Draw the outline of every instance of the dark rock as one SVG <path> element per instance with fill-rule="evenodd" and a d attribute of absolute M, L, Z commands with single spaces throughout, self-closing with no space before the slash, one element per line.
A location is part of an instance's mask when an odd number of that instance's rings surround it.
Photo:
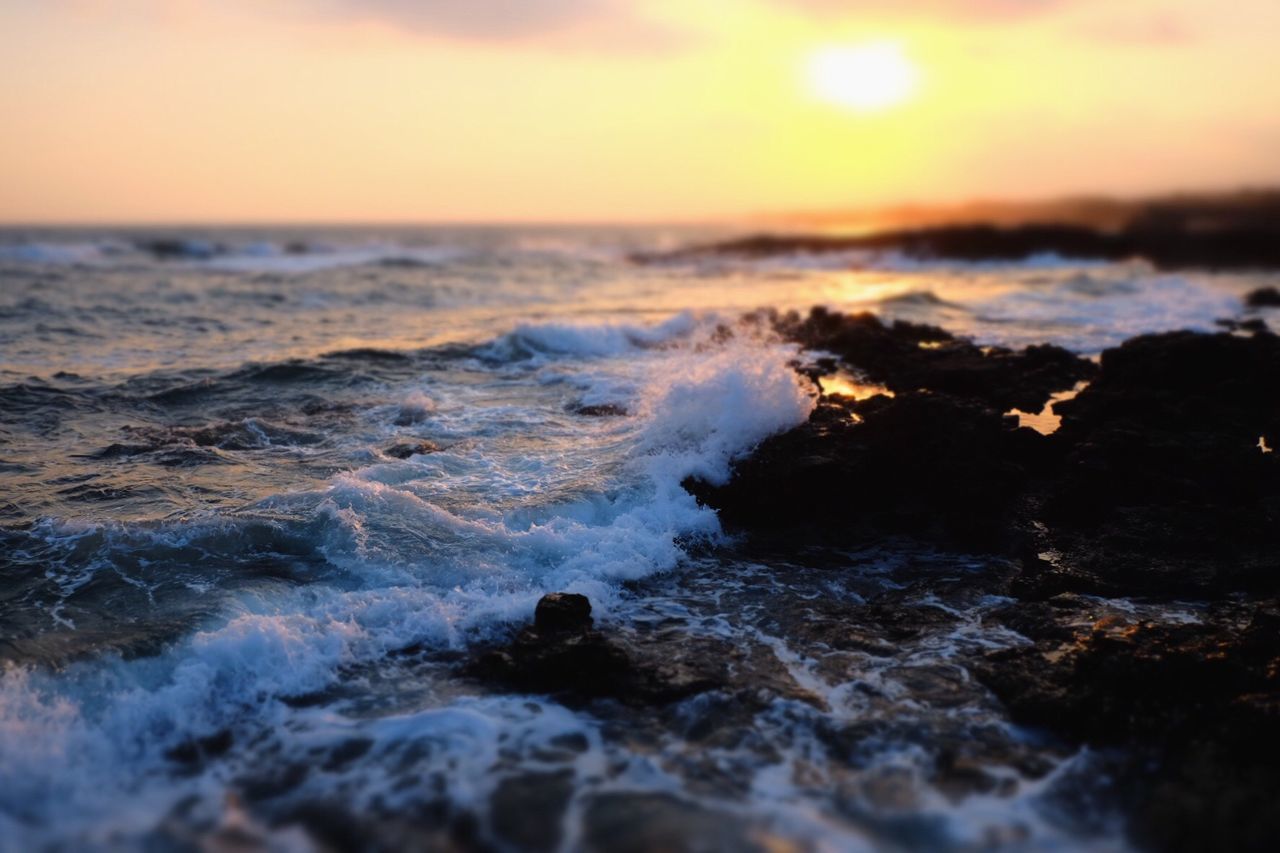
<path fill-rule="evenodd" d="M 1103 354 L 1099 376 L 1075 398 L 1054 406 L 1063 423 L 1052 439 L 1064 454 L 1061 469 L 1042 489 L 1048 546 L 1060 552 L 1070 571 L 1057 572 L 1056 583 L 1074 576 L 1065 588 L 1125 594 L 1222 596 L 1238 590 L 1277 591 L 1280 584 L 1280 458 L 1260 451 L 1259 439 L 1274 447 L 1280 434 L 1280 338 L 1267 334 L 1248 336 L 1181 332 L 1139 337 Z"/>
<path fill-rule="evenodd" d="M 804 425 L 763 442 L 751 456 L 736 466 L 731 482 L 718 486 L 690 479 L 684 486 L 702 502 L 717 509 L 727 527 L 762 533 L 788 533 L 799 530 L 826 541 L 901 534 L 979 546 L 998 544 L 1008 526 L 1009 514 L 1027 476 L 1016 445 L 1043 438 L 1019 429 L 994 410 L 941 395 L 916 392 L 855 402 L 840 398 L 823 401 Z"/>
<path fill-rule="evenodd" d="M 901 321 L 886 324 L 871 313 L 847 315 L 816 307 L 803 319 L 794 313 L 775 318 L 774 325 L 781 334 L 809 349 L 834 353 L 851 368 L 899 393 L 923 389 L 983 403 L 1003 411 L 1015 408 L 1038 412 L 1055 392 L 1065 390 L 1093 376 L 1097 367 L 1091 362 L 1053 345 L 1033 346 L 1019 352 L 997 347 L 982 348 L 936 327 Z"/>
<path fill-rule="evenodd" d="M 1244 301 L 1245 305 L 1250 308 L 1280 307 L 1280 290 L 1274 287 L 1264 287 L 1252 291 L 1245 296 Z"/>
<path fill-rule="evenodd" d="M 1067 595 L 1026 613 L 1027 605 L 1014 605 L 999 618 L 1031 637 L 1036 646 L 993 653 L 975 672 L 1006 703 L 1016 721 L 1047 727 L 1081 742 L 1124 748 L 1118 769 L 1132 836 L 1144 847 L 1167 850 L 1223 849 L 1263 850 L 1280 830 L 1280 813 L 1266 804 L 1280 788 L 1280 613 L 1275 602 L 1207 610 L 1201 622 L 1161 623 L 1107 616 L 1088 623 L 1092 602 Z"/>
<path fill-rule="evenodd" d="M 510 645 L 484 653 L 470 668 L 471 673 L 483 680 L 498 682 L 523 691 L 548 694 L 567 693 L 587 697 L 614 696 L 625 694 L 631 677 L 630 662 L 624 651 L 597 632 L 554 634 L 545 637 L 535 631 L 525 630 Z"/>
<path fill-rule="evenodd" d="M 491 823 L 494 831 L 499 837 L 523 851 L 550 851 L 559 849 L 561 840 L 563 816 L 573 792 L 573 774 L 570 769 L 550 772 L 526 774 L 505 778 L 497 786 L 490 800 Z"/>
<path fill-rule="evenodd" d="M 536 605 L 534 626 L 536 631 L 547 634 L 574 631 L 584 631 L 591 628 L 593 621 L 591 614 L 591 604 L 586 596 L 570 593 L 550 593 L 543 596 Z"/>
<path fill-rule="evenodd" d="M 544 632 L 528 627 L 509 644 L 483 653 L 465 668 L 475 678 L 525 692 L 556 695 L 567 701 L 611 698 L 633 706 L 664 705 L 725 684 L 727 661 L 731 656 L 725 644 L 685 637 L 679 642 L 656 644 L 634 644 L 587 629 Z"/>
<path fill-rule="evenodd" d="M 583 416 L 590 417 L 617 417 L 626 416 L 628 413 L 625 407 L 615 404 L 608 403 L 604 404 L 597 404 L 581 405 L 571 408 L 572 413 Z"/>
<path fill-rule="evenodd" d="M 1254 317 L 1249 319 L 1239 320 L 1224 318 L 1215 320 L 1215 325 L 1222 327 L 1228 331 L 1241 332 L 1252 334 L 1266 334 L 1271 330 L 1262 318 Z"/>
<path fill-rule="evenodd" d="M 423 455 L 439 451 L 439 446 L 429 440 L 418 440 L 420 441 L 398 442 L 389 446 L 383 450 L 384 455 L 398 459 L 407 459 L 414 455 Z"/>
<path fill-rule="evenodd" d="M 698 851 L 729 850 L 749 852 L 785 848 L 780 839 L 773 839 L 760 827 L 753 827 L 750 820 L 736 814 L 720 812 L 662 793 L 634 793 L 621 792 L 600 794 L 589 800 L 584 817 L 583 849 L 589 851 L 610 851 L 614 853 L 646 853 L 650 851 Z"/>
<path fill-rule="evenodd" d="M 1267 449 L 1280 446 L 1280 339 L 1254 324 L 1218 334 L 1179 332 L 1138 337 L 1104 353 L 1096 366 L 1057 349 L 981 350 L 934 327 L 815 310 L 808 316 L 760 317 L 811 350 L 821 350 L 897 394 L 859 400 L 826 394 L 805 424 L 761 443 L 724 484 L 687 481 L 689 492 L 718 510 L 726 528 L 747 531 L 752 542 L 855 544 L 897 534 L 1018 554 L 1021 569 L 1012 579 L 989 578 L 990 592 L 1017 600 L 991 617 L 1027 637 L 1031 645 L 993 653 L 971 668 L 1021 723 L 1046 727 L 1070 742 L 1105 746 L 1133 841 L 1157 849 L 1265 849 L 1280 832 L 1280 814 L 1271 805 L 1280 782 L 1280 457 Z M 861 605 L 810 605 L 802 636 L 831 647 L 887 656 L 898 642 L 948 624 L 948 613 L 886 600 Z M 972 704 L 957 669 L 943 665 L 894 669 L 899 682 L 933 706 Z M 998 792 L 999 780 L 963 751 L 941 752 L 934 781 L 950 796 Z M 1062 425 L 1049 437 L 1019 427 L 1001 413 L 1009 406 L 1035 411 L 1049 395 L 1084 379 L 1090 382 L 1072 399 L 1054 404 Z M 1159 621 L 1132 615 L 1175 598 L 1196 615 Z M 798 368 L 817 377 L 831 370 L 816 361 Z"/>
<path fill-rule="evenodd" d="M 1162 269 L 1273 269 L 1280 266 L 1280 231 L 1273 222 L 1262 220 L 1236 222 L 1225 228 L 1203 229 L 1186 222 L 1159 223 L 1147 218 L 1116 231 L 1074 225 L 1034 224 L 1006 227 L 981 224 L 957 224 L 915 229 L 888 230 L 852 236 L 800 235 L 760 235 L 662 253 L 632 255 L 632 259 L 643 264 L 721 256 L 759 258 L 790 254 L 815 254 L 853 251 L 898 252 L 917 259 L 944 259 L 970 262 L 1019 261 L 1039 254 L 1053 254 L 1073 259 L 1115 261 L 1142 258 Z"/>
<path fill-rule="evenodd" d="M 465 672 L 478 680 L 509 689 L 556 696 L 570 703 L 609 698 L 634 707 L 662 706 L 710 690 L 741 689 L 745 695 L 738 702 L 744 707 L 756 707 L 765 693 L 788 696 L 803 701 L 812 701 L 782 670 L 766 647 L 739 648 L 721 639 L 691 636 L 687 630 L 627 631 L 608 636 L 591 628 L 590 604 L 583 596 L 559 594 L 541 600 L 536 624 L 521 630 L 510 643 L 485 650 L 462 666 Z M 734 673 L 749 673 L 739 686 L 734 680 Z"/>
<path fill-rule="evenodd" d="M 134 244 L 139 250 L 150 254 L 160 260 L 206 260 L 227 252 L 226 246 L 197 239 L 157 237 L 138 241 Z"/>

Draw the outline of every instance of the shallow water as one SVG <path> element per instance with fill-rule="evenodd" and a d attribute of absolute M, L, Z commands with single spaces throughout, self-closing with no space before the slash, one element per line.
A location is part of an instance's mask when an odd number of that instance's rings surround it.
<path fill-rule="evenodd" d="M 11 231 L 0 235 L 0 730 L 0 845 L 6 849 L 186 849 L 240 843 L 284 849 L 432 846 L 591 849 L 681 845 L 771 849 L 1121 848 L 1097 756 L 1075 754 L 1006 722 L 998 704 L 966 671 L 965 656 L 1023 641 L 982 623 L 1005 565 L 893 543 L 852 555 L 790 548 L 767 561 L 735 551 L 714 518 L 678 486 L 690 473 L 717 480 L 759 440 L 804 420 L 819 390 L 789 368 L 798 352 L 738 318 L 755 307 L 869 309 L 1009 346 L 1051 341 L 1091 354 L 1140 332 L 1199 327 L 1244 315 L 1239 295 L 1266 282 L 1262 276 L 1159 275 L 1141 265 L 1084 264 L 1049 258 L 1007 265 L 915 264 L 893 257 L 813 257 L 635 266 L 626 253 L 708 239 L 711 230 L 489 229 L 180 232 L 176 243 L 146 232 Z M 546 698 L 500 694 L 457 673 L 470 648 L 510 635 L 550 590 L 586 592 L 604 628 L 660 655 L 683 646 L 694 666 L 721 665 L 719 687 L 655 713 L 606 702 L 571 709 Z M 900 610 L 900 631 L 857 630 L 866 607 Z"/>

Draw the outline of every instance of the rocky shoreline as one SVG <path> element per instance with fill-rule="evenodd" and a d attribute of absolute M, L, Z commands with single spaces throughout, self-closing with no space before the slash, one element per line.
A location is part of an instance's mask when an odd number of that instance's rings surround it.
<path fill-rule="evenodd" d="M 901 584 L 953 604 L 933 609 L 887 593 L 851 602 L 805 598 L 803 615 L 782 627 L 823 648 L 887 656 L 894 640 L 972 617 L 982 629 L 1015 631 L 1026 643 L 963 656 L 963 669 L 1001 702 L 1012 720 L 1050 733 L 1066 745 L 1104 749 L 1113 797 L 1131 842 L 1148 850 L 1265 849 L 1280 832 L 1275 796 L 1280 787 L 1280 502 L 1280 373 L 1280 339 L 1258 326 L 1215 334 L 1184 332 L 1138 336 L 1090 361 L 1057 347 L 983 348 L 934 327 L 815 309 L 808 315 L 760 313 L 750 319 L 803 346 L 813 358 L 795 368 L 829 387 L 806 424 L 764 441 L 724 485 L 688 480 L 684 485 L 738 537 L 737 551 L 782 575 L 793 556 L 808 548 L 849 550 L 900 537 L 949 553 L 985 554 L 996 568 L 965 577 L 917 571 Z M 582 596 L 555 596 L 541 602 L 536 623 L 507 646 L 482 651 L 465 666 L 471 677 L 500 689 L 553 694 L 586 703 L 603 699 L 634 708 L 661 708 L 703 693 L 750 704 L 751 690 L 820 703 L 799 685 L 729 644 L 703 648 L 681 633 L 597 632 Z M 938 784 L 988 792 L 999 783 L 984 766 L 992 757 L 961 743 L 938 746 Z M 1057 429 L 1032 430 L 1018 413 L 1038 413 L 1052 401 Z M 1151 621 L 1148 607 L 1177 608 L 1186 618 Z M 958 691 L 946 701 L 981 702 L 971 692 L 934 685 L 921 689 Z M 1003 741 L 994 751 L 1012 762 Z M 777 598 L 780 620 L 789 605 Z"/>
<path fill-rule="evenodd" d="M 1144 223 L 1131 224 L 1113 231 L 1073 224 L 1038 223 L 1009 226 L 982 224 L 958 224 L 888 230 L 849 236 L 832 236 L 820 234 L 764 234 L 664 252 L 635 254 L 631 259 L 643 263 L 658 263 L 720 257 L 755 259 L 798 254 L 816 255 L 847 252 L 895 252 L 920 261 L 1015 262 L 1040 255 L 1052 255 L 1079 260 L 1118 262 L 1141 258 L 1161 270 L 1239 270 L 1280 268 L 1280 238 L 1273 223 L 1251 222 L 1203 230 L 1183 225 L 1153 227 Z"/>

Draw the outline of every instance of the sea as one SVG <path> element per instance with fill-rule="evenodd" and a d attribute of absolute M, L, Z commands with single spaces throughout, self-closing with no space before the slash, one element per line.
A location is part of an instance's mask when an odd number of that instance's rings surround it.
<path fill-rule="evenodd" d="M 758 442 L 804 421 L 824 389 L 792 368 L 807 355 L 744 315 L 822 306 L 930 323 L 995 347 L 1051 342 L 1091 356 L 1136 334 L 1186 328 L 1210 331 L 1248 316 L 1240 297 L 1276 275 L 1160 272 L 1139 261 L 1113 265 L 1042 255 L 1016 263 L 964 264 L 861 252 L 745 259 L 711 253 L 640 263 L 633 257 L 743 234 L 737 227 L 12 228 L 0 231 L 0 851 L 46 850 L 1125 850 L 1103 757 L 1013 724 L 969 670 L 973 656 L 1027 642 L 983 617 L 1006 601 L 967 581 L 1012 571 L 998 559 L 894 542 L 838 553 L 799 542 L 753 552 L 680 486 L 690 475 L 721 483 Z M 597 627 L 609 635 L 728 661 L 729 683 L 655 709 L 617 698 L 586 702 L 515 692 L 471 676 L 465 662 L 526 626 L 541 595 L 555 590 L 588 595 Z M 840 622 L 840 606 L 882 601 L 937 613 L 932 628 L 878 636 Z M 1151 619 L 1197 618 L 1167 607 Z"/>

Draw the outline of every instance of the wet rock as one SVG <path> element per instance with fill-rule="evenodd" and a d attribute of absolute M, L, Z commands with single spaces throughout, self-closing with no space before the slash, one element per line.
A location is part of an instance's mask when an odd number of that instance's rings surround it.
<path fill-rule="evenodd" d="M 416 455 L 423 455 L 436 452 L 440 449 L 435 443 L 427 440 L 398 442 L 383 449 L 384 455 L 394 458 L 404 460 Z"/>
<path fill-rule="evenodd" d="M 554 694 L 565 693 L 586 697 L 617 696 L 626 694 L 632 677 L 630 661 L 624 651 L 597 632 L 543 634 L 526 628 L 510 645 L 484 653 L 469 669 L 472 675 L 527 692 Z"/>
<path fill-rule="evenodd" d="M 785 335 L 813 349 L 834 353 L 842 363 L 897 392 L 858 401 L 826 394 L 806 424 L 764 441 L 724 485 L 688 480 L 685 488 L 718 511 L 727 528 L 750 532 L 752 542 L 852 544 L 898 534 L 996 550 L 1019 556 L 1013 578 L 990 577 L 990 592 L 1017 600 L 990 618 L 1028 638 L 1029 645 L 990 654 L 970 668 L 1021 723 L 1046 727 L 1071 743 L 1105 746 L 1134 842 L 1158 849 L 1262 849 L 1280 830 L 1276 811 L 1264 804 L 1280 786 L 1280 458 L 1267 449 L 1280 446 L 1280 339 L 1255 325 L 1220 334 L 1181 332 L 1138 337 L 1104 353 L 1097 367 L 1050 349 L 983 352 L 937 328 L 815 311 L 807 317 L 766 318 Z M 828 648 L 888 655 L 898 640 L 932 630 L 930 609 L 886 601 L 806 606 L 815 614 L 796 636 L 820 638 Z M 980 756 L 942 750 L 934 782 L 949 796 L 999 792 L 1001 783 Z M 972 706 L 958 669 L 917 666 L 892 670 L 902 686 L 934 706 Z M 1048 437 L 1020 428 L 1000 414 L 1006 404 L 1030 409 L 1050 392 L 1085 378 L 1090 383 L 1073 399 L 1055 404 L 1062 426 Z M 840 732 L 834 743 L 850 742 L 853 763 L 863 734 Z M 805 368 L 820 377 L 825 367 L 815 362 Z M 1169 612 L 1171 600 L 1193 612 Z"/>
<path fill-rule="evenodd" d="M 718 510 L 723 523 L 732 528 L 773 535 L 798 531 L 826 542 L 895 534 L 988 546 L 1000 543 L 1008 527 L 1008 515 L 1027 475 L 1017 444 L 1037 441 L 1038 435 L 1017 435 L 1019 429 L 993 409 L 939 395 L 917 392 L 857 401 L 840 398 L 824 400 L 804 425 L 763 442 L 752 456 L 738 464 L 729 483 L 720 486 L 690 479 L 684 486 L 702 502 Z"/>
<path fill-rule="evenodd" d="M 632 706 L 647 707 L 666 705 L 709 690 L 732 689 L 732 669 L 747 662 L 753 650 L 736 648 L 727 642 L 713 638 L 692 636 L 686 631 L 640 633 L 632 631 L 607 635 L 591 627 L 590 603 L 583 595 L 551 594 L 540 601 L 534 625 L 522 629 L 510 643 L 483 651 L 463 667 L 473 678 L 508 689 L 532 693 L 551 694 L 571 703 L 607 698 Z M 753 689 L 775 688 L 780 693 L 800 691 L 792 684 L 777 683 L 768 673 L 748 685 Z M 756 666 L 751 672 L 764 671 Z"/>
<path fill-rule="evenodd" d="M 591 604 L 587 597 L 579 594 L 557 592 L 544 595 L 536 604 L 534 628 L 540 633 L 551 634 L 572 631 L 586 631 L 592 627 Z"/>
<path fill-rule="evenodd" d="M 1259 439 L 1275 446 L 1280 433 L 1280 339 L 1270 334 L 1240 335 L 1178 332 L 1138 337 L 1102 354 L 1100 375 L 1075 398 L 1054 406 L 1063 423 L 1052 439 L 1064 454 L 1060 470 L 1043 485 L 1043 519 L 1047 525 L 1046 546 L 1059 553 L 1061 570 L 1044 572 L 1044 582 L 1071 589 L 1121 594 L 1222 596 L 1240 590 L 1280 591 L 1280 460 L 1260 450 Z"/>
<path fill-rule="evenodd" d="M 575 406 L 571 409 L 572 413 L 586 417 L 622 417 L 628 414 L 626 408 L 620 405 L 611 403 L 603 404 L 588 404 Z"/>
<path fill-rule="evenodd" d="M 573 774 L 569 769 L 546 773 L 531 773 L 505 778 L 497 786 L 490 800 L 491 824 L 496 835 L 520 851 L 550 851 L 559 849 L 563 832 L 562 824 L 564 815 L 573 791 Z"/>
<path fill-rule="evenodd" d="M 1035 646 L 992 653 L 974 672 L 1007 704 L 1016 721 L 1044 726 L 1079 741 L 1125 749 L 1117 761 L 1134 840 L 1153 849 L 1264 849 L 1280 829 L 1280 813 L 1263 804 L 1280 788 L 1280 615 L 1275 602 L 1207 610 L 1202 621 L 1165 623 L 1109 617 L 1081 626 L 1077 618 L 1091 607 L 1087 600 L 1067 596 L 1026 615 L 1021 604 L 1001 616 L 1034 639 Z"/>
<path fill-rule="evenodd" d="M 1252 308 L 1280 307 L 1280 290 L 1274 287 L 1264 287 L 1249 292 L 1244 298 L 1244 302 L 1247 307 Z"/>
<path fill-rule="evenodd" d="M 1032 346 L 1019 351 L 996 347 L 981 348 L 936 327 L 897 320 L 888 325 L 871 313 L 847 315 L 816 307 L 804 319 L 793 313 L 774 318 L 775 329 L 808 349 L 834 353 L 849 367 L 901 394 L 922 389 L 979 403 L 1004 411 L 1014 408 L 1039 412 L 1053 393 L 1073 387 L 1077 382 L 1091 378 L 1097 370 L 1093 363 L 1054 345 Z"/>
<path fill-rule="evenodd" d="M 784 850 L 789 849 L 739 816 L 710 810 L 702 806 L 662 793 L 609 793 L 593 797 L 587 806 L 584 821 L 583 848 L 589 851 L 613 851 L 619 853 L 654 851 L 695 851 L 726 850 L 749 851 Z"/>

